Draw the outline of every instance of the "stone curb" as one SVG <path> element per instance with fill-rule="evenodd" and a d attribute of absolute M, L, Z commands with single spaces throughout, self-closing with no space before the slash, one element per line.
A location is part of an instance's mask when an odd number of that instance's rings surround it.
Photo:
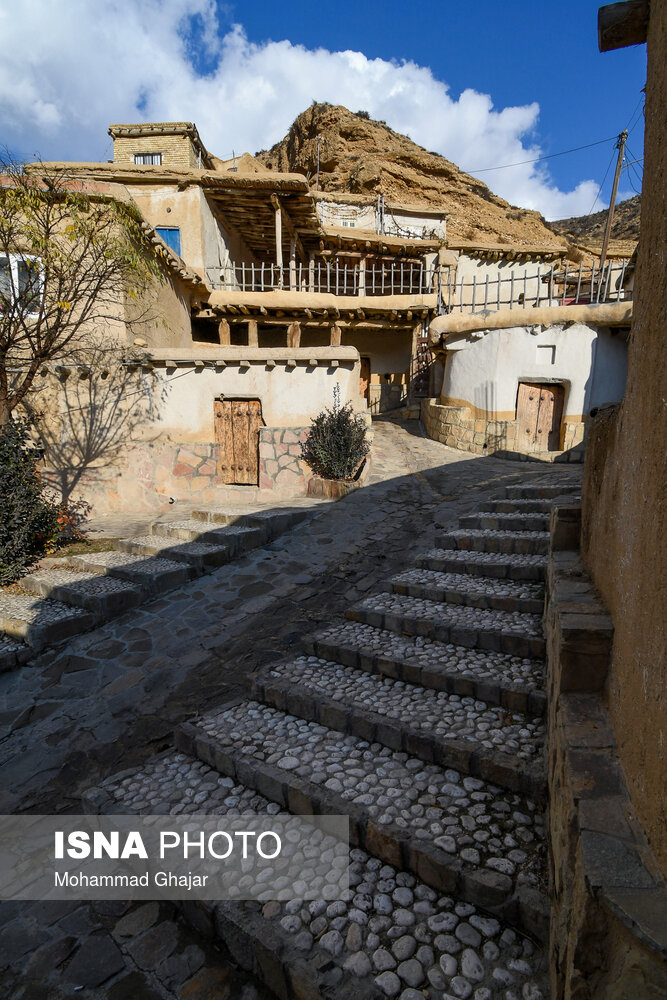
<path fill-rule="evenodd" d="M 572 499 L 572 494 L 579 496 L 581 492 L 581 483 L 563 483 L 559 485 L 540 485 L 527 483 L 504 487 L 504 494 L 507 499 L 549 499 L 568 496 L 568 499 Z"/>
<path fill-rule="evenodd" d="M 325 659 L 420 686 L 444 691 L 464 697 L 472 696 L 487 703 L 500 705 L 510 711 L 539 716 L 544 714 L 546 706 L 546 696 L 542 691 L 510 687 L 506 685 L 485 680 L 477 680 L 473 674 L 447 673 L 441 668 L 435 669 L 376 653 L 361 646 L 341 644 L 316 636 L 302 639 L 302 646 L 307 653 Z"/>
<path fill-rule="evenodd" d="M 489 594 L 484 594 L 446 587 L 440 587 L 436 584 L 425 584 L 405 583 L 393 579 L 390 581 L 393 592 L 406 596 L 425 599 L 444 604 L 461 605 L 483 609 L 536 614 L 542 615 L 544 608 L 544 599 L 514 597 Z"/>
<path fill-rule="evenodd" d="M 544 916 L 537 921 L 538 933 L 542 934 L 548 922 L 547 903 L 536 890 L 526 891 L 529 887 L 517 887 L 510 876 L 488 869 L 471 866 L 392 824 L 378 825 L 362 807 L 298 776 L 239 752 L 233 743 L 227 744 L 213 738 L 195 725 L 184 723 L 175 731 L 175 745 L 180 751 L 195 757 L 241 784 L 254 789 L 295 815 L 348 815 L 350 825 L 350 843 L 400 869 L 410 871 L 429 886 L 444 894 L 455 894 L 462 900 L 479 906 L 511 924 L 523 933 L 536 934 L 536 913 L 542 912 Z"/>
<path fill-rule="evenodd" d="M 543 514 L 525 511 L 520 513 L 516 512 L 514 516 L 488 513 L 464 516 L 458 519 L 459 528 L 466 528 L 482 530 L 496 530 L 517 531 L 528 530 L 549 531 L 549 512 Z"/>
<path fill-rule="evenodd" d="M 418 567 L 442 572 L 457 573 L 463 573 L 471 575 L 519 581 L 544 581 L 546 570 L 546 557 L 543 565 L 514 564 L 503 559 L 501 554 L 498 554 L 498 560 L 479 562 L 472 560 L 465 562 L 451 558 L 448 554 L 448 550 L 442 549 L 443 556 L 431 556 L 424 554 L 417 557 L 414 564 Z"/>
<path fill-rule="evenodd" d="M 455 624 L 451 625 L 436 618 L 430 619 L 413 617 L 392 612 L 387 613 L 361 606 L 357 606 L 346 610 L 345 617 L 351 620 L 400 634 L 424 636 L 438 641 L 468 647 L 506 653 L 524 658 L 545 659 L 545 642 L 543 638 L 529 637 L 521 633 L 507 630 L 475 628 Z"/>
<path fill-rule="evenodd" d="M 375 713 L 349 703 L 335 700 L 320 694 L 311 694 L 308 690 L 281 680 L 267 677 L 262 673 L 253 682 L 252 697 L 285 712 L 370 742 L 378 742 L 396 751 L 407 753 L 426 762 L 453 768 L 472 777 L 476 777 L 543 802 L 546 798 L 546 774 L 544 768 L 533 766 L 518 756 L 480 747 L 473 741 L 437 737 L 423 730 L 407 725 L 399 720 Z"/>

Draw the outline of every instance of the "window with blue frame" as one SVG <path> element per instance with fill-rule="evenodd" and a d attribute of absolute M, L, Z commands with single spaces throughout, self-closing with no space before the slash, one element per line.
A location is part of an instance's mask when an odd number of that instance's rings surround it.
<path fill-rule="evenodd" d="M 180 256 L 181 254 L 181 239 L 180 228 L 168 227 L 156 227 L 156 231 L 166 244 Z"/>

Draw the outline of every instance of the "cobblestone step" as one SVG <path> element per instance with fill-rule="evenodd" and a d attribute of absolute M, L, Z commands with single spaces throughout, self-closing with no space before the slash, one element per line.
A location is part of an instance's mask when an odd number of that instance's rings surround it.
<path fill-rule="evenodd" d="M 313 656 L 303 656 L 292 661 L 273 665 L 260 672 L 253 685 L 253 697 L 280 710 L 339 731 L 407 753 L 427 762 L 455 768 L 468 775 L 479 777 L 542 801 L 547 793 L 543 761 L 544 725 L 540 719 L 510 713 L 480 701 L 376 675 Z"/>
<path fill-rule="evenodd" d="M 265 532 L 265 538 L 272 538 L 287 531 L 310 516 L 317 505 L 308 504 L 301 508 L 291 508 L 287 509 L 273 508 L 248 512 L 247 509 L 231 509 L 227 507 L 215 507 L 192 510 L 192 519 L 197 521 L 212 522 L 219 525 L 229 525 L 259 527 Z"/>
<path fill-rule="evenodd" d="M 532 554 L 547 555 L 549 546 L 549 533 L 545 531 L 513 531 L 467 528 L 469 529 L 456 529 L 436 535 L 436 545 L 441 548 L 463 551 L 472 551 L 484 553 L 519 554 Z"/>
<path fill-rule="evenodd" d="M 466 516 L 459 518 L 459 528 L 486 529 L 522 532 L 526 530 L 544 532 L 549 530 L 550 513 L 528 512 L 521 512 L 507 513 L 488 511 L 483 511 L 473 515 Z"/>
<path fill-rule="evenodd" d="M 73 608 L 61 602 L 21 595 L 5 593 L 0 593 L 0 631 L 11 641 L 19 640 L 27 645 L 32 652 L 38 652 L 46 646 L 56 644 L 93 626 L 95 622 L 94 615 L 78 608 Z"/>
<path fill-rule="evenodd" d="M 198 573 L 224 565 L 233 558 L 234 546 L 238 539 L 230 539 L 229 543 L 212 544 L 198 541 L 180 541 L 172 537 L 164 537 L 160 535 L 146 535 L 120 540 L 116 543 L 119 551 L 139 556 L 150 557 L 156 556 L 189 565 Z"/>
<path fill-rule="evenodd" d="M 446 573 L 468 574 L 473 576 L 492 577 L 498 579 L 540 581 L 545 579 L 547 559 L 542 555 L 503 554 L 490 552 L 470 552 L 462 550 L 435 548 L 417 556 L 415 560 L 416 566 Z"/>
<path fill-rule="evenodd" d="M 111 551 L 100 553 L 71 557 L 70 562 L 74 567 L 100 575 L 106 574 L 129 581 L 135 585 L 140 587 L 144 596 L 152 596 L 185 584 L 195 577 L 195 568 L 185 563 L 163 558 L 149 558 L 121 551 Z"/>
<path fill-rule="evenodd" d="M 373 744 L 288 715 L 253 701 L 242 701 L 199 719 L 196 725 L 185 723 L 176 732 L 177 749 L 196 757 L 238 782 L 254 789 L 295 814 L 348 814 L 351 841 L 390 864 L 407 869 L 438 891 L 452 894 L 507 919 L 516 918 L 523 929 L 534 931 L 537 920 L 543 928 L 547 917 L 546 902 L 538 888 L 544 875 L 544 819 L 534 801 L 476 778 Z M 531 923 L 524 922 L 529 909 Z"/>
<path fill-rule="evenodd" d="M 421 568 L 404 571 L 390 579 L 393 592 L 407 596 L 425 598 L 435 601 L 481 608 L 542 614 L 544 601 L 544 587 L 540 584 L 533 584 L 520 581 L 508 581 L 485 577 L 477 577 L 466 574 L 443 573 Z"/>
<path fill-rule="evenodd" d="M 541 499 L 537 498 L 527 499 L 520 499 L 498 499 L 485 501 L 485 507 L 488 512 L 495 513 L 518 514 L 518 513 L 533 514 L 542 514 L 548 516 L 554 504 L 554 499 Z"/>
<path fill-rule="evenodd" d="M 221 548 L 230 553 L 235 555 L 265 543 L 270 537 L 268 526 L 231 524 L 225 525 L 193 519 L 172 522 L 155 522 L 151 527 L 151 538 L 155 540 L 155 544 L 163 544 L 175 546 L 175 552 L 181 549 L 181 542 L 202 543 Z"/>
<path fill-rule="evenodd" d="M 480 700 L 501 706 L 509 711 L 540 716 L 544 714 L 546 699 L 544 692 L 544 665 L 541 661 L 502 653 L 470 649 L 449 643 L 443 643 L 421 636 L 404 636 L 361 623 L 346 622 L 333 625 L 302 641 L 302 645 L 309 654 L 374 673 L 426 687 Z"/>
<path fill-rule="evenodd" d="M 90 572 L 77 572 L 61 568 L 53 568 L 38 571 L 21 579 L 21 586 L 33 594 L 52 599 L 91 612 L 95 617 L 96 622 L 106 621 L 140 604 L 143 598 L 142 589 L 129 582 L 112 576 L 103 576 Z"/>
<path fill-rule="evenodd" d="M 543 659 L 546 652 L 540 616 L 522 613 L 470 608 L 460 605 L 439 604 L 428 600 L 392 594 L 379 594 L 367 598 L 346 611 L 346 618 L 406 635 L 420 635 L 466 647 L 496 651 L 522 657 Z"/>
<path fill-rule="evenodd" d="M 25 643 L 19 642 L 4 635 L 0 634 L 0 673 L 15 669 L 19 665 L 29 659 L 33 651 Z"/>
<path fill-rule="evenodd" d="M 508 499 L 551 499 L 567 495 L 571 500 L 571 495 L 581 493 L 581 481 L 565 481 L 558 483 L 527 483 L 505 487 L 504 495 Z"/>
<path fill-rule="evenodd" d="M 500 996 L 511 986 L 521 996 L 539 1000 L 546 996 L 546 954 L 529 939 L 471 903 L 454 900 L 450 895 L 441 895 L 411 873 L 384 862 L 359 848 L 350 851 L 350 888 L 341 900 L 270 902 L 265 904 L 209 903 L 183 905 L 183 915 L 210 933 L 246 972 L 253 973 L 283 999 L 294 996 L 309 1000 L 370 1000 L 398 997 L 415 1000 L 415 989 L 427 989 L 430 1000 L 446 1000 L 451 997 Z M 275 811 L 275 805 L 258 793 L 185 754 L 171 752 L 154 759 L 142 768 L 117 775 L 85 797 L 88 810 L 116 813 L 178 813 L 201 812 L 223 815 L 253 815 Z M 537 893 L 524 885 L 520 896 L 523 905 L 522 922 L 525 926 L 535 920 Z"/>

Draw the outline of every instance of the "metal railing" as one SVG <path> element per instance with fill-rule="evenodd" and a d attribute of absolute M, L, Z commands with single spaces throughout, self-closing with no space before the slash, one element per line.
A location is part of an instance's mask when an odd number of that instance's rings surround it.
<path fill-rule="evenodd" d="M 426 294 L 435 292 L 436 267 L 427 268 L 422 261 L 379 264 L 373 263 L 364 267 L 358 264 L 349 265 L 334 261 L 330 263 L 318 262 L 309 265 L 299 262 L 281 266 L 271 263 L 232 264 L 222 268 L 208 269 L 208 278 L 214 288 L 252 292 L 264 292 L 283 290 L 332 294 L 343 296 L 368 296 Z"/>
<path fill-rule="evenodd" d="M 442 278 L 439 294 L 439 312 L 462 312 L 469 313 L 531 307 L 619 302 L 632 299 L 632 291 L 624 287 L 629 260 L 609 262 L 602 270 L 594 264 L 588 267 L 567 264 L 561 269 L 540 266 L 530 271 L 526 268 L 481 276 L 462 276 L 457 281 L 450 273 Z"/>

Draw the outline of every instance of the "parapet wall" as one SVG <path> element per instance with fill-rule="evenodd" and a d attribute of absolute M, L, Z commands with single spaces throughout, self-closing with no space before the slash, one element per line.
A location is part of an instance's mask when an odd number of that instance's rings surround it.
<path fill-rule="evenodd" d="M 584 452 L 585 422 L 581 420 L 563 421 L 562 434 L 562 451 L 521 452 L 517 436 L 517 420 L 494 420 L 475 416 L 469 407 L 441 405 L 436 399 L 423 399 L 421 405 L 421 419 L 429 437 L 454 448 L 479 454 L 489 454 L 500 451 L 507 457 L 554 462 L 582 462 Z"/>
<path fill-rule="evenodd" d="M 550 946 L 550 966 L 553 1000 L 654 1000 L 667 995 L 667 893 L 628 794 L 604 694 L 613 643 L 613 625 L 574 547 L 579 536 L 579 508 L 560 508 L 552 511 L 552 546 L 547 575 L 546 627 L 548 678 L 549 853 L 552 899 Z"/>

